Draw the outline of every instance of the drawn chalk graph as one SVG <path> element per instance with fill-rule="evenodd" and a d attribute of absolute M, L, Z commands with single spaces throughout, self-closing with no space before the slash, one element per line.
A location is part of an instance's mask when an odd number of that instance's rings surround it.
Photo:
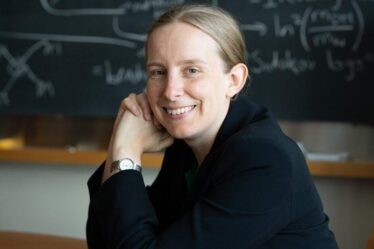
<path fill-rule="evenodd" d="M 241 20 L 240 27 L 245 35 L 258 37 L 263 40 L 280 42 L 292 40 L 297 49 L 281 46 L 272 46 L 269 50 L 262 47 L 250 48 L 248 52 L 250 70 L 252 74 L 261 75 L 282 72 L 297 76 L 310 72 L 318 72 L 322 67 L 331 73 L 341 77 L 343 82 L 354 82 L 357 76 L 374 64 L 374 53 L 372 49 L 362 49 L 363 39 L 368 28 L 365 22 L 365 12 L 361 5 L 373 6 L 374 0 L 354 0 L 350 1 L 332 0 L 244 0 L 239 11 L 244 13 L 259 9 L 265 13 L 254 18 L 249 15 Z M 65 8 L 61 7 L 66 0 L 40 0 L 38 4 L 45 15 L 63 20 L 78 18 L 85 20 L 84 18 L 109 18 L 109 22 L 105 19 L 105 25 L 110 24 L 105 35 L 101 35 L 99 28 L 96 34 L 85 35 L 83 31 L 78 35 L 73 33 L 45 32 L 28 32 L 17 30 L 0 30 L 0 38 L 11 40 L 34 42 L 24 51 L 14 51 L 4 42 L 0 42 L 0 66 L 5 63 L 7 76 L 5 82 L 0 82 L 0 108 L 13 104 L 9 93 L 16 90 L 17 82 L 22 78 L 26 78 L 35 88 L 35 98 L 52 98 L 58 95 L 54 80 L 38 74 L 30 61 L 35 56 L 51 56 L 57 60 L 65 55 L 65 48 L 70 44 L 82 44 L 113 47 L 133 51 L 137 58 L 132 65 L 122 65 L 110 57 L 97 59 L 90 64 L 91 69 L 84 74 L 99 80 L 105 85 L 115 87 L 119 86 L 125 83 L 130 86 L 141 85 L 146 81 L 146 74 L 139 60 L 144 59 L 146 35 L 144 32 L 133 32 L 129 30 L 127 24 L 132 17 L 143 14 L 154 18 L 172 5 L 181 4 L 188 1 L 180 0 L 159 0 L 121 1 L 118 7 L 91 7 Z M 229 2 L 214 0 L 205 2 L 217 6 L 230 7 Z M 323 56 L 315 58 L 316 53 Z M 3 75 L 0 80 L 4 80 Z"/>
<path fill-rule="evenodd" d="M 28 78 L 31 82 L 35 84 L 36 90 L 36 98 L 42 97 L 45 95 L 54 96 L 55 92 L 53 84 L 49 81 L 45 81 L 37 77 L 27 63 L 34 53 L 39 52 L 37 51 L 42 50 L 43 54 L 46 55 L 54 53 L 54 52 L 58 54 L 61 53 L 61 49 L 60 44 L 54 44 L 46 40 L 40 40 L 32 45 L 23 55 L 18 58 L 12 56 L 8 50 L 5 46 L 0 45 L 0 59 L 1 57 L 5 58 L 8 64 L 7 71 L 10 76 L 9 80 L 5 84 L 3 88 L 0 93 L 0 105 L 10 105 L 9 92 L 13 87 L 18 79 L 24 76 Z"/>

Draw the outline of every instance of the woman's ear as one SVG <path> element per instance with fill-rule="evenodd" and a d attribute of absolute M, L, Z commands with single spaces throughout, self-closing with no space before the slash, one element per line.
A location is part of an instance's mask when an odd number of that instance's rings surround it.
<path fill-rule="evenodd" d="M 227 90 L 227 97 L 232 98 L 237 94 L 238 94 L 245 84 L 248 76 L 248 70 L 247 66 L 243 63 L 239 63 L 232 67 L 232 68 L 229 73 L 229 86 Z"/>

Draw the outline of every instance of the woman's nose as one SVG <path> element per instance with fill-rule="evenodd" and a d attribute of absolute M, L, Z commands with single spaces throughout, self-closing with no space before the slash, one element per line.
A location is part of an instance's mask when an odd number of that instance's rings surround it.
<path fill-rule="evenodd" d="M 167 78 L 167 81 L 165 86 L 164 93 L 165 98 L 171 101 L 176 101 L 179 97 L 183 96 L 184 91 L 183 88 L 183 79 L 177 75 L 173 74 L 170 73 Z"/>

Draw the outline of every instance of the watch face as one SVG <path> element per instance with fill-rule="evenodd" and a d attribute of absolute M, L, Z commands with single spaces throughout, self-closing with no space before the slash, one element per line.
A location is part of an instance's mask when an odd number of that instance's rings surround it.
<path fill-rule="evenodd" d="M 120 170 L 133 169 L 134 169 L 134 162 L 130 159 L 127 158 L 122 160 L 121 161 L 119 165 Z"/>

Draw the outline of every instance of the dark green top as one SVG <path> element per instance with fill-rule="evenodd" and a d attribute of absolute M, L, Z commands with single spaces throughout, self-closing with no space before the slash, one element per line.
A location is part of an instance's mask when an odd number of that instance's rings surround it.
<path fill-rule="evenodd" d="M 187 186 L 188 193 L 190 194 L 192 191 L 194 183 L 198 170 L 198 169 L 197 165 L 195 165 L 185 173 L 185 178 Z"/>

